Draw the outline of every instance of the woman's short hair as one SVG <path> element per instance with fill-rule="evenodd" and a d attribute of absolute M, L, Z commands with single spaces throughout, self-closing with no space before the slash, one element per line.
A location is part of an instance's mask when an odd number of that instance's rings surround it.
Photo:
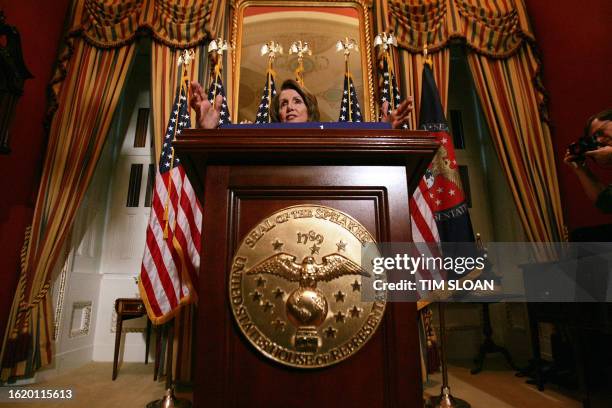
<path fill-rule="evenodd" d="M 592 136 L 590 132 L 590 129 L 593 121 L 596 119 L 601 121 L 612 120 L 612 108 L 609 108 L 594 115 L 589 118 L 586 123 L 584 131 L 584 136 L 588 138 Z"/>
<path fill-rule="evenodd" d="M 280 113 L 280 95 L 283 90 L 292 89 L 296 91 L 302 98 L 307 108 L 308 116 L 308 121 L 312 122 L 316 122 L 320 120 L 320 116 L 316 97 L 299 84 L 298 82 L 292 79 L 287 79 L 282 84 L 280 89 L 273 98 L 272 101 L 270 113 L 272 122 L 281 122 Z"/>

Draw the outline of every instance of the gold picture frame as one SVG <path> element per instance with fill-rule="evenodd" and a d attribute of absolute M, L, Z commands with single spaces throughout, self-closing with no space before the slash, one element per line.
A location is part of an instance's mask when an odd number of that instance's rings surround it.
<path fill-rule="evenodd" d="M 375 70 L 374 66 L 375 56 L 373 52 L 372 41 L 373 37 L 372 28 L 372 0 L 338 1 L 323 0 L 297 1 L 265 0 L 234 0 L 232 4 L 233 10 L 231 42 L 233 50 L 232 55 L 232 65 L 231 98 L 232 116 L 238 122 L 245 119 L 253 120 L 253 117 L 245 117 L 240 113 L 241 76 L 243 49 L 243 40 L 245 11 L 250 7 L 267 7 L 273 9 L 286 9 L 290 11 L 307 9 L 320 10 L 324 8 L 335 8 L 355 11 L 358 19 L 358 36 L 359 52 L 351 56 L 351 63 L 355 71 L 359 71 L 360 75 L 353 74 L 361 103 L 363 117 L 365 121 L 375 120 L 374 79 Z M 333 60 L 334 68 L 343 69 L 344 65 L 342 52 Z M 260 96 L 247 93 L 243 85 L 243 106 L 246 99 L 251 102 Z M 343 75 L 333 81 L 339 83 L 338 89 L 342 87 Z M 327 42 L 333 41 L 333 43 L 344 38 L 328 38 Z M 321 110 L 325 102 L 319 97 Z M 282 44 L 286 51 L 290 44 Z M 279 82 L 277 86 L 286 78 L 278 78 Z M 265 76 L 265 68 L 260 76 Z M 360 56 L 358 65 L 356 55 Z M 327 115 L 327 120 L 334 119 Z M 305 85 L 309 87 L 308 78 Z M 315 58 L 317 53 L 315 48 L 314 52 Z M 267 41 L 276 39 L 271 37 Z M 338 90 L 334 89 L 336 96 Z M 322 119 L 326 115 L 322 113 Z M 265 57 L 260 57 L 263 61 Z M 338 101 L 338 110 L 340 106 Z"/>

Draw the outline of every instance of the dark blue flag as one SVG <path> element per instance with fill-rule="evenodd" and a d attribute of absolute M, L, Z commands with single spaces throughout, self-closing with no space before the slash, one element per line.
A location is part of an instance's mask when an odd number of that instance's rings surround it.
<path fill-rule="evenodd" d="M 223 99 L 222 104 L 222 108 L 220 113 L 219 126 L 222 126 L 231 123 L 231 120 L 226 97 L 220 73 L 219 70 L 215 75 L 210 85 L 208 95 L 208 99 L 211 104 L 214 104 L 214 101 L 217 95 L 222 95 Z"/>
<path fill-rule="evenodd" d="M 271 122 L 270 107 L 272 99 L 276 94 L 275 79 L 274 72 L 268 68 L 266 76 L 266 82 L 264 86 L 260 103 L 256 117 L 255 123 L 259 124 Z"/>
<path fill-rule="evenodd" d="M 422 86 L 419 121 L 419 128 L 433 133 L 440 143 L 440 148 L 426 172 L 419 188 L 434 215 L 440 242 L 474 242 L 474 235 L 455 156 L 453 141 L 444 114 L 439 94 L 432 71 L 429 65 L 425 64 L 423 69 Z"/>
<path fill-rule="evenodd" d="M 360 107 L 350 73 L 345 73 L 344 83 L 344 87 L 339 117 L 338 122 L 362 122 L 362 117 Z"/>

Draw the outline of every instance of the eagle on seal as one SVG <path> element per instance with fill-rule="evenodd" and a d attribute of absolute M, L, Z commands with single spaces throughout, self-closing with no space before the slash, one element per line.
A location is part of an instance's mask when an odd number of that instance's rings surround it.
<path fill-rule="evenodd" d="M 301 264 L 296 262 L 296 257 L 287 253 L 281 252 L 266 259 L 249 269 L 246 273 L 247 275 L 262 274 L 269 274 L 281 277 L 291 282 L 299 282 L 301 288 L 316 288 L 317 281 L 324 281 L 328 282 L 345 275 L 360 275 L 369 277 L 371 275 L 354 262 L 347 258 L 337 253 L 322 257 L 322 263 L 317 263 L 313 256 L 307 256 L 302 260 Z"/>

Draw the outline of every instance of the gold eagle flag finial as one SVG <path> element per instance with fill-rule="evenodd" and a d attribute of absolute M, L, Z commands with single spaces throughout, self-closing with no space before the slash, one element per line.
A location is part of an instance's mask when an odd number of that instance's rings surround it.
<path fill-rule="evenodd" d="M 273 40 L 264 44 L 261 48 L 261 55 L 263 56 L 267 55 L 269 59 L 273 59 L 278 55 L 282 55 L 283 53 L 283 47 L 278 43 Z"/>
<path fill-rule="evenodd" d="M 268 56 L 268 71 L 274 74 L 273 69 L 273 62 L 277 55 L 283 55 L 283 47 L 278 43 L 272 40 L 266 43 L 262 46 L 260 51 L 262 56 Z"/>
<path fill-rule="evenodd" d="M 178 57 L 177 60 L 177 64 L 179 65 L 188 66 L 195 57 L 195 53 L 194 50 L 190 49 L 185 49 L 180 52 Z"/>
<path fill-rule="evenodd" d="M 210 41 L 207 49 L 214 67 L 212 73 L 212 80 L 215 84 L 219 83 L 221 78 L 222 62 L 222 58 L 223 53 L 233 48 L 225 39 L 219 37 Z M 213 102 L 216 96 L 217 87 L 215 87 L 212 97 Z"/>
<path fill-rule="evenodd" d="M 208 46 L 208 52 L 211 53 L 218 53 L 216 54 L 221 55 L 227 50 L 232 48 L 230 44 L 225 40 L 221 38 L 217 38 L 212 40 L 211 40 Z"/>
<path fill-rule="evenodd" d="M 427 43 L 425 43 L 423 49 L 424 64 L 430 65 L 428 66 L 431 68 L 433 68 L 433 61 L 431 57 L 428 52 L 428 48 Z"/>
<path fill-rule="evenodd" d="M 352 50 L 359 51 L 358 46 L 355 40 L 347 37 L 344 38 L 346 39 L 337 41 L 336 48 L 337 51 L 343 51 L 346 60 L 349 56 Z"/>
<path fill-rule="evenodd" d="M 295 71 L 296 81 L 302 86 L 304 86 L 304 76 L 303 78 L 304 71 L 303 58 L 305 54 L 312 55 L 312 52 L 308 43 L 304 41 L 299 40 L 292 43 L 289 49 L 289 54 L 297 54 L 298 58 L 298 66 Z"/>
<path fill-rule="evenodd" d="M 211 59 L 214 64 L 214 68 L 215 76 L 220 74 L 222 61 L 221 55 L 225 52 L 232 49 L 232 46 L 228 42 L 222 38 L 217 38 L 212 40 L 211 40 L 208 46 L 208 52 L 211 57 Z"/>
<path fill-rule="evenodd" d="M 382 32 L 375 36 L 374 45 L 378 47 L 382 47 L 383 51 L 387 52 L 391 50 L 391 47 L 397 47 L 397 40 L 393 33 L 393 32 Z"/>

